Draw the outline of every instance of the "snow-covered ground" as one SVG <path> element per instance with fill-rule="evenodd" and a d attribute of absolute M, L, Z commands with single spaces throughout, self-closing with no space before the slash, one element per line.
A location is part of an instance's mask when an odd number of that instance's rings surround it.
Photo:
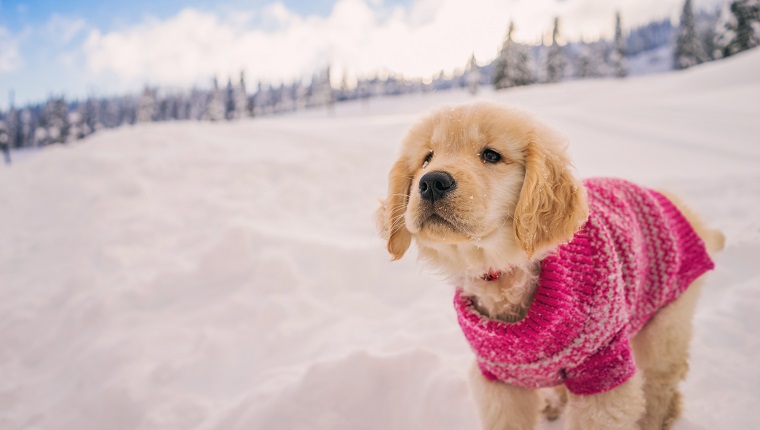
<path fill-rule="evenodd" d="M 338 105 L 334 117 L 318 112 L 230 123 L 164 123 L 101 132 L 81 144 L 45 149 L 0 172 L 0 429 L 247 429 L 476 429 L 476 418 L 465 375 L 472 356 L 457 326 L 451 303 L 452 287 L 425 273 L 412 258 L 390 263 L 371 219 L 404 130 L 422 112 L 436 105 L 473 100 L 465 92 L 445 92 Z M 760 75 L 760 49 L 749 53 L 687 71 L 618 81 L 603 80 L 539 86 L 480 96 L 528 108 L 569 137 L 571 154 L 581 176 L 614 175 L 677 191 L 729 239 L 698 308 L 690 376 L 684 385 L 686 411 L 676 430 L 755 429 L 760 398 Z"/>

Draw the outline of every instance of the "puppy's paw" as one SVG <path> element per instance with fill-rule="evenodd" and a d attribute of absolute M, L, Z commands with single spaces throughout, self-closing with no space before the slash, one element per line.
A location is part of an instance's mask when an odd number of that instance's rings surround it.
<path fill-rule="evenodd" d="M 542 412 L 548 421 L 554 421 L 560 417 L 567 403 L 568 398 L 566 389 L 562 386 L 542 392 L 544 399 L 545 405 Z"/>
<path fill-rule="evenodd" d="M 682 397 L 680 391 L 675 391 L 672 395 L 667 413 L 664 419 L 662 429 L 665 430 L 669 430 L 674 424 L 680 416 L 682 411 Z"/>

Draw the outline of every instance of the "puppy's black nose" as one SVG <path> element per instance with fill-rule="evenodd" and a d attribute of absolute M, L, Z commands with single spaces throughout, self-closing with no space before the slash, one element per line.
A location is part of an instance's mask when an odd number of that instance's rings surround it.
<path fill-rule="evenodd" d="M 437 171 L 435 172 L 429 172 L 422 176 L 419 183 L 419 191 L 423 199 L 431 201 L 442 198 L 448 192 L 455 188 L 456 183 L 451 175 L 445 172 Z"/>

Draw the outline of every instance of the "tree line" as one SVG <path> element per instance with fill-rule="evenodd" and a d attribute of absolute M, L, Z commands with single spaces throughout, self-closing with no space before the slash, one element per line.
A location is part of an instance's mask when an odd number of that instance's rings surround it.
<path fill-rule="evenodd" d="M 497 57 L 487 65 L 479 66 L 473 54 L 463 70 L 448 74 L 442 71 L 430 80 L 393 75 L 359 78 L 355 84 L 349 85 L 345 78 L 337 87 L 332 83 L 330 66 L 320 70 L 307 81 L 299 80 L 286 84 L 273 85 L 258 83 L 254 91 L 249 90 L 243 72 L 235 81 L 228 79 L 226 85 L 220 85 L 215 78 L 210 88 L 170 92 L 154 87 L 145 87 L 141 94 L 112 97 L 92 97 L 82 100 L 67 101 L 63 96 L 52 96 L 46 101 L 0 112 L 0 145 L 5 151 L 9 162 L 9 148 L 36 147 L 82 139 L 101 129 L 150 122 L 176 120 L 224 121 L 320 107 L 332 110 L 335 103 L 350 100 L 367 100 L 375 96 L 430 92 L 458 88 L 469 88 L 474 94 L 481 85 L 493 85 L 496 90 L 538 83 L 550 83 L 570 79 L 609 77 L 623 78 L 630 73 L 627 60 L 637 55 L 663 47 L 672 47 L 672 69 L 684 69 L 709 61 L 730 56 L 760 45 L 760 0 L 730 0 L 719 13 L 704 12 L 694 13 L 691 0 L 685 0 L 677 28 L 668 20 L 657 21 L 623 32 L 620 13 L 614 17 L 614 36 L 612 40 L 585 41 L 562 44 L 560 19 L 554 18 L 551 40 L 537 45 L 528 45 L 514 41 L 515 22 L 510 23 Z"/>
<path fill-rule="evenodd" d="M 560 23 L 558 18 L 554 19 L 551 43 L 538 46 L 522 44 L 513 40 L 514 22 L 510 25 L 498 56 L 493 63 L 492 84 L 498 89 L 527 85 L 540 82 L 548 83 L 571 79 L 597 78 L 606 76 L 622 78 L 630 74 L 627 59 L 662 46 L 672 45 L 672 69 L 681 70 L 706 62 L 726 57 L 760 45 L 760 0 L 734 0 L 727 3 L 721 11 L 694 13 L 691 0 L 685 0 L 678 25 L 674 27 L 669 20 L 654 22 L 631 30 L 626 38 L 623 34 L 620 13 L 616 14 L 614 21 L 614 36 L 612 40 L 560 44 Z"/>

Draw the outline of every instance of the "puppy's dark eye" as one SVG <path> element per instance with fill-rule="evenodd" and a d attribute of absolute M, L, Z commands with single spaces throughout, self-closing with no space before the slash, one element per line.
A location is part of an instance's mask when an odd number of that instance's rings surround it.
<path fill-rule="evenodd" d="M 484 149 L 486 150 L 482 151 L 481 157 L 484 162 L 491 163 L 496 163 L 500 161 L 501 159 L 501 155 L 497 152 L 493 150 L 489 149 Z"/>
<path fill-rule="evenodd" d="M 433 151 L 431 150 L 427 155 L 423 161 L 422 166 L 423 168 L 426 167 L 431 160 L 433 156 Z"/>

